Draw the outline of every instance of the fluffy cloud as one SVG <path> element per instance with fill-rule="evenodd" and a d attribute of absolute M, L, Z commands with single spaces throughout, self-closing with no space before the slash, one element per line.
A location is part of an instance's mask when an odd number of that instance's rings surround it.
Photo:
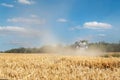
<path fill-rule="evenodd" d="M 10 8 L 14 7 L 14 5 L 5 3 L 2 3 L 1 5 L 6 7 L 10 7 Z"/>
<path fill-rule="evenodd" d="M 63 18 L 60 18 L 56 21 L 59 22 L 67 22 L 67 20 Z"/>
<path fill-rule="evenodd" d="M 113 26 L 111 24 L 105 23 L 94 21 L 92 22 L 87 22 L 83 24 L 84 28 L 93 29 L 109 29 Z"/>
<path fill-rule="evenodd" d="M 33 1 L 29 0 L 18 0 L 19 3 L 24 4 L 30 5 L 33 4 Z"/>
<path fill-rule="evenodd" d="M 45 20 L 43 19 L 39 20 L 41 19 L 33 18 L 27 18 L 17 17 L 19 18 L 14 18 L 8 19 L 8 22 L 20 23 L 29 24 L 44 24 L 45 22 Z"/>

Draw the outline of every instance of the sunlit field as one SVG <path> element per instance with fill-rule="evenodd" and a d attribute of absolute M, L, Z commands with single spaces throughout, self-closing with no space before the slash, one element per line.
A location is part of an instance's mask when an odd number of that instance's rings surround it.
<path fill-rule="evenodd" d="M 0 79 L 17 80 L 120 80 L 120 58 L 110 57 L 109 58 L 97 57 L 73 56 L 69 56 L 46 54 L 0 54 Z"/>

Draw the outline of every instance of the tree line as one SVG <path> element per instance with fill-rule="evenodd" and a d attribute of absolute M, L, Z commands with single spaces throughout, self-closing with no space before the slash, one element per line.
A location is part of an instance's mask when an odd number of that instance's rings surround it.
<path fill-rule="evenodd" d="M 72 46 L 77 45 L 75 43 L 70 45 L 65 46 L 59 45 L 56 46 L 46 45 L 39 48 L 24 48 L 24 47 L 12 49 L 4 51 L 1 52 L 5 53 L 46 53 L 57 52 L 58 49 L 61 50 L 70 48 L 71 49 L 75 50 L 76 49 Z M 88 43 L 88 50 L 90 49 L 94 49 L 92 50 L 97 49 L 98 49 L 105 52 L 120 52 L 120 42 L 116 43 L 101 42 L 97 42 L 95 43 Z"/>
<path fill-rule="evenodd" d="M 91 48 L 95 49 L 96 48 L 102 50 L 100 51 L 109 52 L 120 52 L 120 42 L 116 43 L 111 43 L 103 42 L 100 42 L 96 43 L 90 43 L 89 45 L 89 49 L 93 49 Z"/>

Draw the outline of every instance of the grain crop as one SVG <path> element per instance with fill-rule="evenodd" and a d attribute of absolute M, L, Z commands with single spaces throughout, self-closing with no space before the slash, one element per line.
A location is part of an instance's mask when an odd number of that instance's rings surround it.
<path fill-rule="evenodd" d="M 47 54 L 0 54 L 0 79 L 17 80 L 120 80 L 120 58 L 115 58 L 111 57 L 109 58 L 97 57 L 73 56 L 67 56 Z"/>

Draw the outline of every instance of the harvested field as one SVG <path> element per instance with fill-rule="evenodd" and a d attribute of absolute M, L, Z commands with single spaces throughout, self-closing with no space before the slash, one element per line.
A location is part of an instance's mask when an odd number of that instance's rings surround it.
<path fill-rule="evenodd" d="M 110 57 L 111 58 L 95 57 L 91 57 L 73 56 L 67 56 L 55 55 L 49 54 L 51 55 L 43 54 L 0 54 L 0 79 L 17 80 L 120 80 L 120 58 L 116 58 Z"/>

